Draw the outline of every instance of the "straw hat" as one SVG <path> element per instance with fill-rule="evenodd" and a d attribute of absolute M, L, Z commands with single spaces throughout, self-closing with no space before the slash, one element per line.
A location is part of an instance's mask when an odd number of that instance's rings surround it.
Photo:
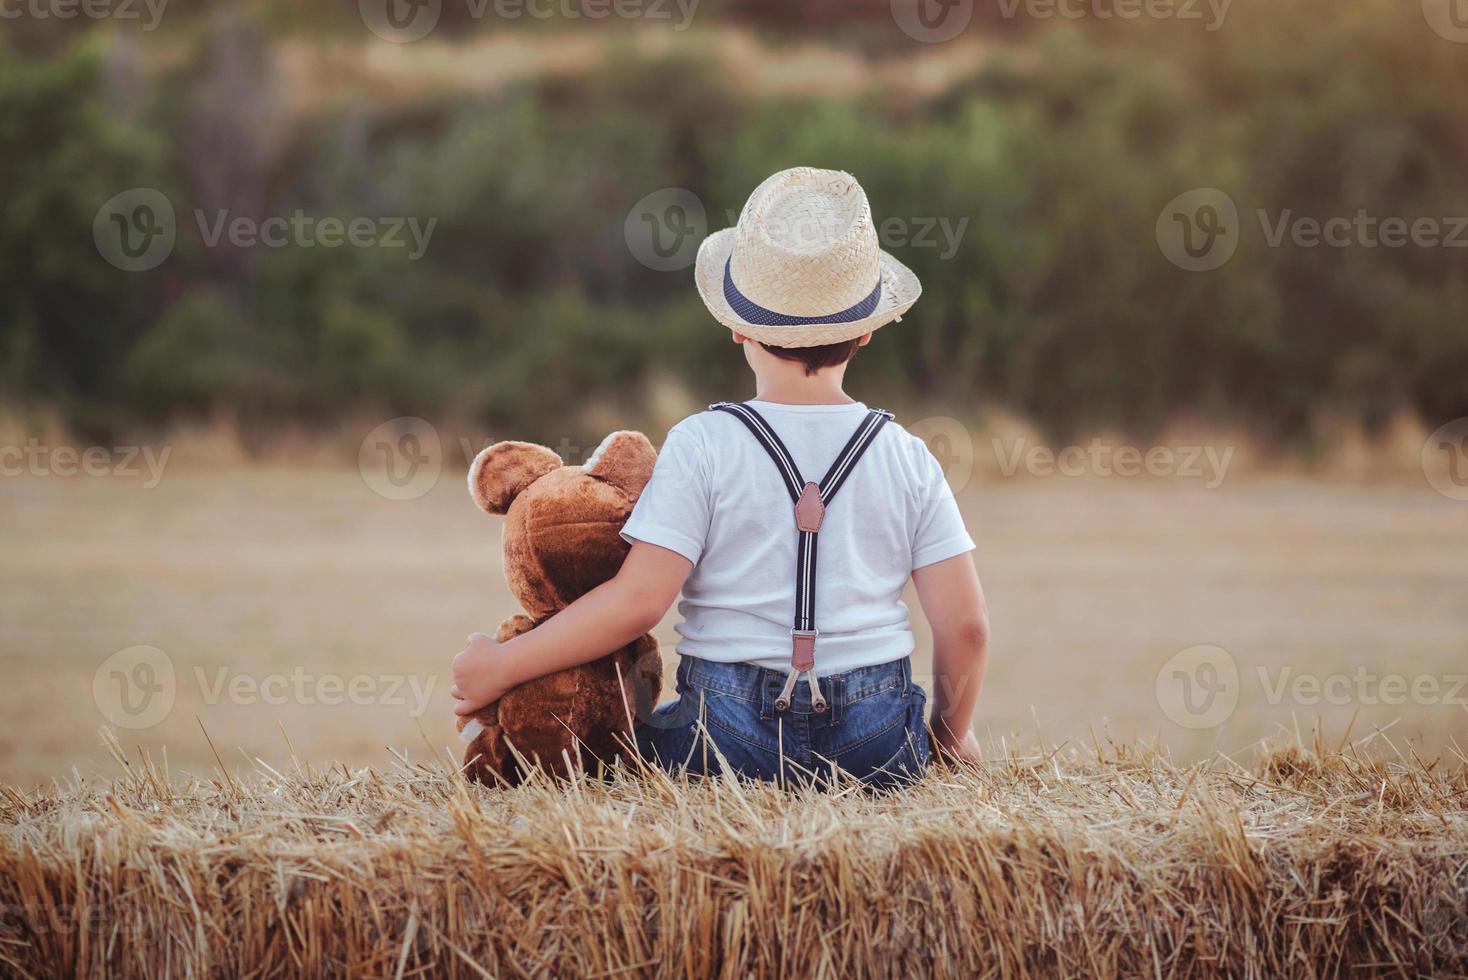
<path fill-rule="evenodd" d="M 918 299 L 922 286 L 912 272 L 881 249 L 866 195 L 854 177 L 844 172 L 803 167 L 778 172 L 767 179 L 749 197 L 736 227 L 711 234 L 701 245 L 696 262 L 696 282 L 706 306 L 721 323 L 753 339 L 779 347 L 805 347 L 848 341 L 902 317 Z"/>

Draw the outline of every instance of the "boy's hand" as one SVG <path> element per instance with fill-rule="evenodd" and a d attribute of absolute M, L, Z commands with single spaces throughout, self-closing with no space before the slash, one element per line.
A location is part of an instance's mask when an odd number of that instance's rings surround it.
<path fill-rule="evenodd" d="M 937 737 L 937 746 L 942 754 L 954 761 L 978 765 L 983 762 L 982 750 L 973 733 L 970 731 L 957 738 L 950 733 L 945 733 Z"/>
<path fill-rule="evenodd" d="M 501 697 L 515 684 L 506 674 L 504 659 L 497 655 L 499 644 L 491 637 L 481 633 L 469 635 L 465 648 L 455 655 L 452 666 L 453 685 L 450 692 L 457 702 L 454 710 L 457 715 L 470 714 Z"/>
<path fill-rule="evenodd" d="M 983 754 L 970 728 L 987 666 L 989 628 L 986 604 L 971 555 L 966 553 L 916 569 L 911 576 L 933 634 L 934 699 L 931 719 L 937 748 L 946 758 L 960 763 L 981 764 Z"/>

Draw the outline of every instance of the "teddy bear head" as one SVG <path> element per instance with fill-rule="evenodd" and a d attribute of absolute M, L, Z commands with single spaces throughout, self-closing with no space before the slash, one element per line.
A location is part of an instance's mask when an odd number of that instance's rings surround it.
<path fill-rule="evenodd" d="M 506 516 L 503 528 L 504 571 L 511 590 L 529 616 L 538 623 L 616 574 L 629 548 L 619 533 L 652 473 L 657 453 L 642 433 L 623 431 L 609 435 L 583 466 L 569 466 L 550 448 L 525 442 L 503 441 L 480 452 L 469 471 L 468 483 L 472 499 L 487 513 Z"/>

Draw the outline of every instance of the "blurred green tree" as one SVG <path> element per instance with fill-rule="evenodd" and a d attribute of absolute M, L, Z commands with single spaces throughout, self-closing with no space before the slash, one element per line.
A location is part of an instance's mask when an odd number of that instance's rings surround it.
<path fill-rule="evenodd" d="M 51 57 L 26 58 L 10 50 L 0 38 L 0 187 L 5 187 L 6 201 L 0 212 L 0 371 L 10 398 L 43 401 L 63 407 L 80 426 L 105 428 L 123 392 L 117 368 L 158 306 L 160 276 L 127 273 L 104 262 L 93 240 L 93 223 L 102 204 L 120 192 L 136 186 L 159 187 L 164 141 L 148 129 L 127 125 L 101 95 L 103 47 L 92 39 Z"/>

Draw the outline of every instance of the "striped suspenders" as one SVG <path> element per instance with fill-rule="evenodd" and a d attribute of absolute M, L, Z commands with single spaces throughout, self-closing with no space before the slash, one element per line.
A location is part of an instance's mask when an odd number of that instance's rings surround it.
<path fill-rule="evenodd" d="M 775 704 L 777 711 L 787 710 L 799 675 L 805 674 L 811 690 L 813 708 L 821 713 L 828 707 L 815 676 L 815 590 L 818 535 L 826 509 L 862 455 L 871 444 L 884 424 L 892 418 L 892 413 L 878 409 L 870 410 L 843 448 L 819 484 L 805 481 L 789 452 L 767 421 L 749 405 L 721 402 L 710 406 L 710 410 L 723 411 L 736 417 L 747 427 L 775 463 L 792 499 L 798 533 L 794 624 L 792 630 L 792 669 Z"/>

